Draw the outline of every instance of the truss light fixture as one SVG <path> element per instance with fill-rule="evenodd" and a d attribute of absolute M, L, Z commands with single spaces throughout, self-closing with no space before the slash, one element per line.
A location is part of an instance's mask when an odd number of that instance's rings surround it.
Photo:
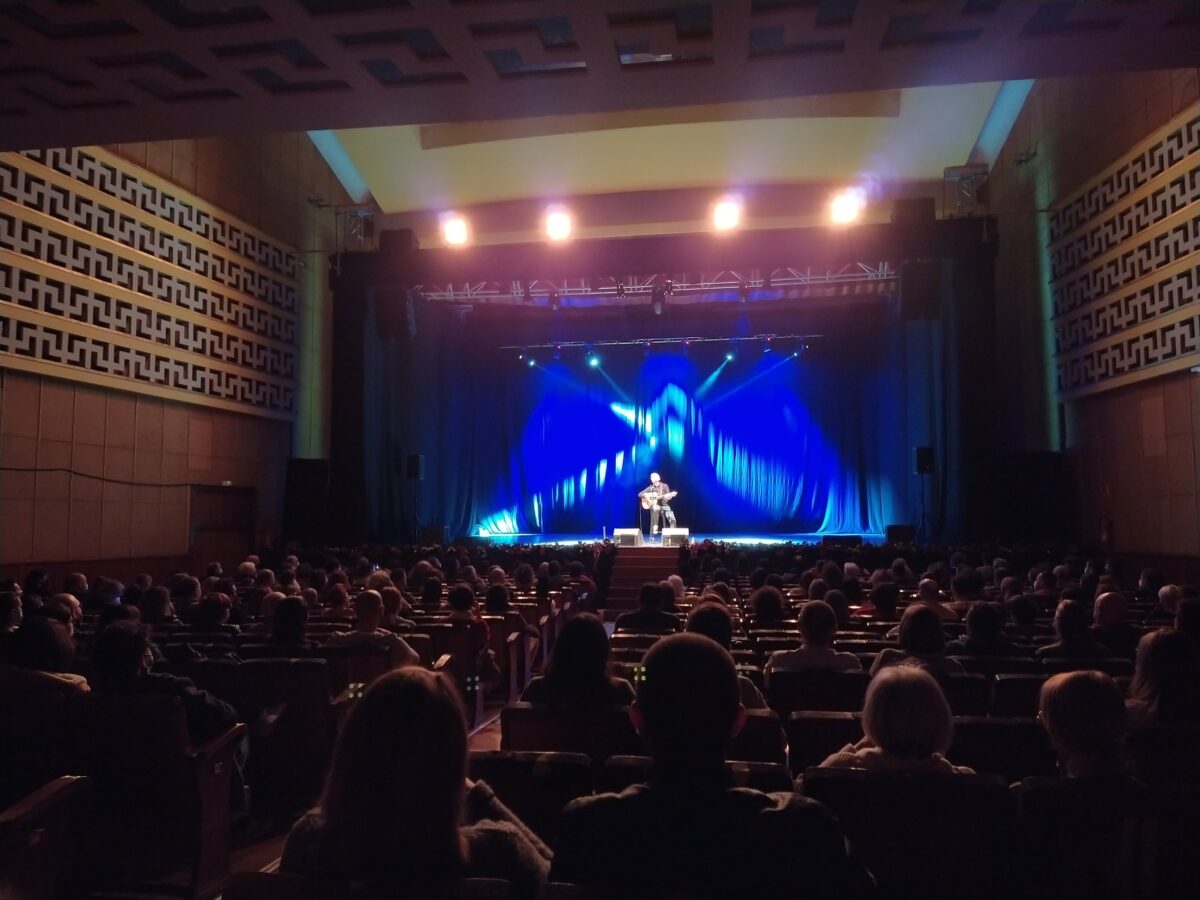
<path fill-rule="evenodd" d="M 742 199 L 735 195 L 724 195 L 714 202 L 711 211 L 711 220 L 712 226 L 715 231 L 723 233 L 735 230 L 742 224 L 743 208 Z"/>
<path fill-rule="evenodd" d="M 447 212 L 442 215 L 439 222 L 442 238 L 446 245 L 453 247 L 462 247 L 469 243 L 470 237 L 470 229 L 469 224 L 465 217 L 455 212 Z"/>
<path fill-rule="evenodd" d="M 547 208 L 543 221 L 544 232 L 551 242 L 560 243 L 567 241 L 571 236 L 573 228 L 573 219 L 571 214 L 565 207 L 557 206 Z"/>
<path fill-rule="evenodd" d="M 854 187 L 845 189 L 834 195 L 830 202 L 830 218 L 834 224 L 843 225 L 853 224 L 859 219 L 866 206 L 866 193 L 861 187 Z"/>
<path fill-rule="evenodd" d="M 651 305 L 653 311 L 656 316 L 662 316 L 665 304 L 665 293 L 661 288 L 655 290 L 652 295 L 652 301 Z"/>
<path fill-rule="evenodd" d="M 558 291 L 552 291 L 549 295 L 549 306 L 552 311 L 558 311 L 560 307 L 560 299 Z"/>

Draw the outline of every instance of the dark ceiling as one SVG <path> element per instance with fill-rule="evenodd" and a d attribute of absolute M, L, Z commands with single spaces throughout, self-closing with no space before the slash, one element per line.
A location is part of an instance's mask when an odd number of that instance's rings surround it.
<path fill-rule="evenodd" d="M 1200 65 L 1200 3 L 1099 0 L 1024 3 L 1016 0 L 579 0 L 7 0 L 0 0 L 0 150 L 222 134 L 476 120 L 657 107 L 862 90 Z"/>

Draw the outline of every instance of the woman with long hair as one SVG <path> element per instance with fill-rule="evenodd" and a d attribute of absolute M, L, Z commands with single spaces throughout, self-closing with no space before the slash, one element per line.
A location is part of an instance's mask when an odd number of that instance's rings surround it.
<path fill-rule="evenodd" d="M 609 661 L 610 651 L 607 632 L 599 618 L 589 613 L 580 613 L 567 622 L 554 645 L 544 676 L 533 678 L 520 698 L 525 702 L 587 708 L 630 705 L 636 697 L 629 681 L 611 676 Z"/>
<path fill-rule="evenodd" d="M 461 701 L 452 683 L 440 674 L 413 667 L 395 670 L 378 679 L 349 713 L 338 741 L 325 787 L 317 806 L 296 822 L 288 836 L 281 861 L 281 872 L 411 886 L 464 877 L 489 877 L 510 880 L 515 896 L 534 897 L 546 879 L 551 854 L 548 848 L 496 798 L 486 784 L 467 780 L 467 734 Z"/>

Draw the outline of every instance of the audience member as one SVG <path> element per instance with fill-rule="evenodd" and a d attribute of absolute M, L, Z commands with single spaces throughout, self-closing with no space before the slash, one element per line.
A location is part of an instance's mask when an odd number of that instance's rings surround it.
<path fill-rule="evenodd" d="M 551 853 L 541 841 L 499 801 L 485 783 L 467 780 L 467 737 L 461 702 L 449 679 L 415 667 L 390 672 L 376 681 L 349 713 L 340 736 L 323 793 L 316 807 L 294 824 L 287 838 L 279 868 L 283 873 L 361 881 L 417 893 L 425 886 L 440 880 L 469 876 L 510 880 L 516 897 L 535 898 L 546 879 Z"/>
<path fill-rule="evenodd" d="M 642 891 L 647 894 L 682 892 L 688 894 L 749 897 L 852 896 L 862 891 L 865 882 L 854 877 L 843 834 L 833 817 L 819 804 L 792 793 L 770 795 L 744 788 L 730 788 L 725 763 L 725 748 L 744 723 L 745 712 L 738 701 L 736 670 L 727 651 L 697 633 L 663 637 L 645 655 L 646 675 L 630 717 L 649 745 L 653 763 L 648 783 L 633 786 L 620 793 L 576 799 L 561 813 L 552 880 Z"/>
<path fill-rule="evenodd" d="M 143 592 L 139 600 L 139 607 L 141 611 L 142 621 L 148 625 L 169 624 L 176 624 L 180 621 L 176 616 L 170 593 L 164 586 L 154 586 Z"/>
<path fill-rule="evenodd" d="M 577 708 L 595 708 L 609 706 L 627 706 L 634 701 L 634 690 L 626 679 L 612 677 L 610 669 L 610 649 L 607 633 L 599 618 L 589 613 L 582 613 L 573 617 L 563 626 L 546 667 L 545 675 L 532 678 L 520 698 L 525 702 Z"/>
<path fill-rule="evenodd" d="M 966 633 L 964 638 L 948 642 L 945 649 L 946 654 L 951 656 L 1013 657 L 1018 656 L 1028 656 L 1027 652 L 1003 636 L 1003 629 L 1005 616 L 1004 609 L 999 603 L 982 601 L 973 605 L 968 611 L 965 618 Z"/>
<path fill-rule="evenodd" d="M 1128 704 L 1131 726 L 1136 728 L 1148 724 L 1177 724 L 1200 725 L 1200 646 L 1186 634 L 1173 630 L 1151 631 L 1142 637 L 1136 648 L 1136 666 Z"/>
<path fill-rule="evenodd" d="M 864 703 L 862 725 L 865 737 L 855 744 L 848 745 L 822 762 L 822 767 L 926 773 L 975 774 L 970 768 L 953 765 L 944 755 L 951 742 L 954 727 L 951 711 L 940 686 L 931 675 L 914 666 L 892 666 L 878 673 L 871 681 Z"/>
<path fill-rule="evenodd" d="M 371 646 L 383 649 L 388 653 L 392 667 L 415 665 L 419 663 L 419 654 L 414 650 L 398 635 L 381 627 L 384 610 L 382 598 L 378 592 L 373 590 L 363 590 L 355 597 L 354 606 L 356 619 L 353 630 L 331 634 L 324 644 L 329 648 Z M 276 616 L 279 611 L 277 605 Z"/>
<path fill-rule="evenodd" d="M 699 604 L 690 611 L 686 623 L 686 631 L 703 635 L 713 640 L 726 650 L 731 652 L 733 631 L 732 619 L 726 606 L 722 604 L 709 602 Z M 748 709 L 764 709 L 768 706 L 762 694 L 751 680 L 744 675 L 738 674 L 740 702 Z"/>
<path fill-rule="evenodd" d="M 772 672 L 819 668 L 846 669 L 861 670 L 861 664 L 857 656 L 852 653 L 835 651 L 833 647 L 838 625 L 834 611 L 828 603 L 818 600 L 810 600 L 801 607 L 799 615 L 799 625 L 802 641 L 801 649 L 775 651 L 767 660 L 764 670 L 764 677 L 769 690 Z"/>
<path fill-rule="evenodd" d="M 919 667 L 935 675 L 943 675 L 961 673 L 965 671 L 959 662 L 946 656 L 945 638 L 940 618 L 925 604 L 911 604 L 905 611 L 901 619 L 898 631 L 899 649 L 886 648 L 879 652 L 871 668 L 871 674 L 875 675 L 885 668 L 898 665 Z"/>
<path fill-rule="evenodd" d="M 1059 758 L 1062 773 L 1070 777 L 1112 776 L 1124 774 L 1127 768 L 1123 747 L 1127 729 L 1127 713 L 1120 690 L 1110 676 L 1096 671 L 1075 671 L 1051 676 L 1041 688 L 1039 717 Z"/>
<path fill-rule="evenodd" d="M 0 682 L 20 694 L 34 698 L 48 694 L 74 693 L 88 691 L 90 685 L 85 677 L 71 671 L 75 658 L 75 648 L 66 626 L 48 617 L 30 615 L 6 642 L 6 664 L 0 667 Z"/>
<path fill-rule="evenodd" d="M 663 595 L 658 583 L 645 583 L 639 592 L 639 609 L 620 615 L 615 621 L 615 630 L 625 632 L 673 632 L 681 630 L 681 625 L 678 617 L 661 609 Z"/>
<path fill-rule="evenodd" d="M 896 620 L 900 593 L 899 585 L 892 581 L 884 581 L 873 586 L 867 602 L 861 605 L 855 615 L 857 617 L 887 622 Z"/>
<path fill-rule="evenodd" d="M 1127 621 L 1128 603 L 1124 592 L 1110 592 L 1098 595 L 1095 600 L 1093 610 L 1093 624 L 1090 630 L 1093 638 L 1111 651 L 1115 655 L 1132 658 L 1142 635 L 1142 631 Z"/>
<path fill-rule="evenodd" d="M 1110 657 L 1111 653 L 1107 647 L 1101 644 L 1091 635 L 1088 609 L 1077 601 L 1065 600 L 1059 603 L 1054 620 L 1054 627 L 1057 641 L 1039 648 L 1034 652 L 1038 659 L 1054 658 L 1086 659 Z"/>
<path fill-rule="evenodd" d="M 23 610 L 19 595 L 11 590 L 0 593 L 0 633 L 10 634 L 20 626 L 23 616 Z"/>
<path fill-rule="evenodd" d="M 289 652 L 307 652 L 315 645 L 307 639 L 308 607 L 302 599 L 295 597 L 286 597 L 276 602 L 269 641 L 270 646 Z"/>

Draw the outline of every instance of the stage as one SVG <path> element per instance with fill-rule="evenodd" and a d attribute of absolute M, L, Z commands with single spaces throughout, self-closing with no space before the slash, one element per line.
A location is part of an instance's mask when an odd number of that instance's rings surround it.
<path fill-rule="evenodd" d="M 708 540 L 737 545 L 777 545 L 790 543 L 809 544 L 820 544 L 835 535 L 828 533 L 792 533 L 726 534 L 697 532 L 689 536 L 692 543 Z M 474 538 L 500 545 L 572 545 L 604 540 L 606 536 L 596 533 L 521 533 L 517 534 L 502 534 L 479 535 Z M 860 538 L 865 544 L 881 544 L 884 540 L 884 533 L 836 533 L 839 538 Z M 659 546 L 647 543 L 642 546 Z M 611 540 L 612 536 L 610 532 L 606 537 Z"/>

